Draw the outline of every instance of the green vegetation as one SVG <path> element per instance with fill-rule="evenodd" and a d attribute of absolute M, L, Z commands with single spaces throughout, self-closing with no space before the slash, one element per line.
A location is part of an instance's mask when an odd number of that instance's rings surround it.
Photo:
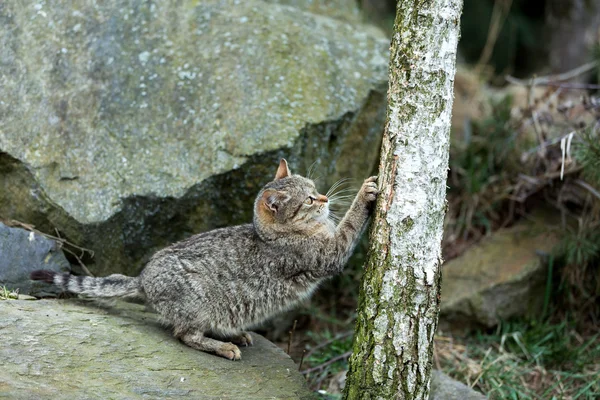
<path fill-rule="evenodd" d="M 597 132 L 592 127 L 584 130 L 580 136 L 581 141 L 575 144 L 575 159 L 581 164 L 583 171 L 582 176 L 591 183 L 597 186 L 600 186 L 600 139 Z"/>
<path fill-rule="evenodd" d="M 575 322 L 566 318 L 555 323 L 549 320 L 539 322 L 522 320 L 504 323 L 493 333 L 480 332 L 466 339 L 438 337 L 436 341 L 436 361 L 443 371 L 486 394 L 491 399 L 596 399 L 600 394 L 600 334 L 583 337 L 574 329 Z"/>
<path fill-rule="evenodd" d="M 6 288 L 5 286 L 1 286 L 0 289 L 0 300 L 18 299 L 18 290 L 14 291 L 11 290 Z"/>
<path fill-rule="evenodd" d="M 500 209 L 507 197 L 506 187 L 510 185 L 511 166 L 515 163 L 514 157 L 515 141 L 514 128 L 511 123 L 510 118 L 512 99 L 508 96 L 491 104 L 492 114 L 484 120 L 471 122 L 462 135 L 454 135 L 451 148 L 449 183 L 449 199 L 450 207 L 446 222 L 445 233 L 450 242 L 459 238 L 465 240 L 472 236 L 478 238 L 482 233 L 490 233 L 501 221 Z"/>
<path fill-rule="evenodd" d="M 303 370 L 310 388 L 314 390 L 319 390 L 324 388 L 324 382 L 329 383 L 334 376 L 348 369 L 348 359 L 352 346 L 353 332 L 349 331 L 335 334 L 328 330 L 318 333 L 308 332 L 307 334 L 312 344 L 306 355 L 305 361 L 313 367 Z M 332 400 L 341 398 L 341 393 L 320 393 L 322 399 Z"/>

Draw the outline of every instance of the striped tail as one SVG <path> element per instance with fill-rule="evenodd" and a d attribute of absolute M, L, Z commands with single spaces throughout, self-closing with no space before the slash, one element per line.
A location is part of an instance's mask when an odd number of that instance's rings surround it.
<path fill-rule="evenodd" d="M 119 274 L 114 274 L 107 277 L 96 278 L 92 277 L 77 276 L 66 273 L 58 273 L 53 271 L 43 270 L 37 270 L 32 272 L 30 276 L 32 280 L 42 281 L 53 284 L 65 291 L 96 297 L 144 297 L 144 294 L 139 277 L 130 277 Z"/>

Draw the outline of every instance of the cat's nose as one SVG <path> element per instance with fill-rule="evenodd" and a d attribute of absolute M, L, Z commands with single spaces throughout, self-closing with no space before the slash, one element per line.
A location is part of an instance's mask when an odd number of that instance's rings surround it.
<path fill-rule="evenodd" d="M 328 202 L 328 198 L 324 195 L 319 195 L 318 200 L 323 203 L 327 203 Z"/>

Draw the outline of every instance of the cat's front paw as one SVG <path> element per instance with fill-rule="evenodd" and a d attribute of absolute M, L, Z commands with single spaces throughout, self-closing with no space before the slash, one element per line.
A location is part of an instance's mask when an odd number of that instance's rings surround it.
<path fill-rule="evenodd" d="M 375 201 L 379 192 L 377 184 L 378 176 L 371 176 L 364 181 L 360 191 L 361 198 L 365 203 L 369 204 Z"/>
<path fill-rule="evenodd" d="M 235 345 L 231 343 L 225 343 L 216 350 L 216 354 L 225 358 L 229 359 L 233 361 L 242 359 L 241 358 L 241 353 L 238 347 Z"/>

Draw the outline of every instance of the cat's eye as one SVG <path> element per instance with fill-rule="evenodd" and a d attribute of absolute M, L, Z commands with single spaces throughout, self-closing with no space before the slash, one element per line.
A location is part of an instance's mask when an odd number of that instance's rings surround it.
<path fill-rule="evenodd" d="M 314 197 L 310 196 L 305 200 L 305 204 L 310 205 L 312 205 L 315 199 Z"/>

